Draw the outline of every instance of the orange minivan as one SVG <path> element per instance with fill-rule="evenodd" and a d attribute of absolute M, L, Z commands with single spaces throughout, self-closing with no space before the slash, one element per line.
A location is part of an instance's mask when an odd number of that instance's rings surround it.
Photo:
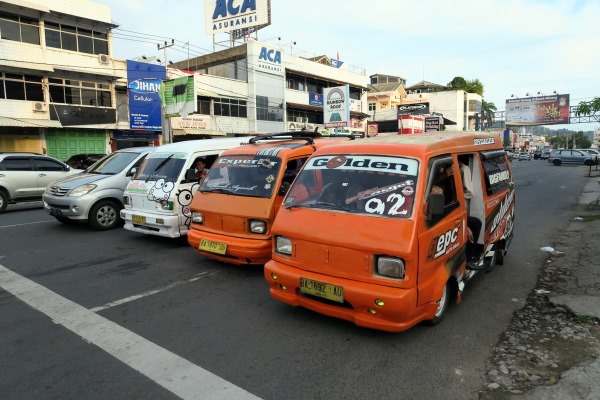
<path fill-rule="evenodd" d="M 465 284 L 477 274 L 502 263 L 513 234 L 515 192 L 511 169 L 499 136 L 480 132 L 438 132 L 417 135 L 383 136 L 324 147 L 311 156 L 289 190 L 271 230 L 274 237 L 272 259 L 265 264 L 264 272 L 272 297 L 294 306 L 301 306 L 326 315 L 351 321 L 360 326 L 388 331 L 403 331 L 422 321 L 428 321 L 434 325 L 442 321 L 452 299 L 460 300 Z"/>
<path fill-rule="evenodd" d="M 313 152 L 324 146 L 348 141 L 353 137 L 322 137 L 319 133 L 307 132 L 284 133 L 257 136 L 250 139 L 249 144 L 225 151 L 213 164 L 207 176 L 194 196 L 191 205 L 191 225 L 188 234 L 188 242 L 197 252 L 210 258 L 238 265 L 253 264 L 261 265 L 270 259 L 272 250 L 272 240 L 271 227 L 285 194 L 304 163 Z"/>

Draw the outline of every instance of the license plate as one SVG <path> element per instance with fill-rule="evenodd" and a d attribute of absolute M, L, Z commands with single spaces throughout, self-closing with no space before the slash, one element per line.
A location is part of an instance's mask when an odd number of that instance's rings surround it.
<path fill-rule="evenodd" d="M 145 216 L 133 215 L 132 216 L 132 223 L 137 224 L 142 224 L 142 225 L 146 224 L 146 218 Z"/>
<path fill-rule="evenodd" d="M 62 216 L 62 211 L 58 209 L 50 209 L 50 215 L 53 216 Z"/>
<path fill-rule="evenodd" d="M 312 295 L 330 300 L 341 303 L 344 301 L 343 296 L 343 287 L 321 282 L 301 277 L 300 280 L 300 291 L 303 293 Z"/>
<path fill-rule="evenodd" d="M 199 249 L 214 253 L 220 254 L 221 255 L 225 255 L 227 247 L 227 244 L 225 243 L 218 242 L 205 239 L 201 239 L 199 246 Z"/>

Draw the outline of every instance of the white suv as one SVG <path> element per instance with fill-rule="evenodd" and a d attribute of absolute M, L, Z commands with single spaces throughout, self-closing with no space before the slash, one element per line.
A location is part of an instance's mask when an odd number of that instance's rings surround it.
<path fill-rule="evenodd" d="M 0 153 L 0 214 L 4 211 L 9 203 L 13 203 L 25 201 L 41 201 L 42 197 L 47 185 L 66 176 L 81 172 L 83 170 L 73 169 L 63 162 L 48 156 L 32 153 Z"/>

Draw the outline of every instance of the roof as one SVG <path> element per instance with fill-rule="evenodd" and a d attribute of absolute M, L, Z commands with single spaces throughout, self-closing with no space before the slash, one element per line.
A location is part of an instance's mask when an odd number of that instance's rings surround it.
<path fill-rule="evenodd" d="M 368 92 L 371 93 L 387 92 L 394 91 L 401 87 L 403 88 L 403 84 L 396 82 L 392 83 L 372 84 L 369 84 L 367 87 Z"/>
<path fill-rule="evenodd" d="M 448 87 L 446 85 L 442 85 L 424 80 L 422 81 L 414 84 L 405 88 L 408 90 L 410 89 L 427 88 L 437 88 L 444 89 Z"/>
<path fill-rule="evenodd" d="M 36 128 L 49 127 L 62 128 L 62 125 L 59 121 L 46 119 L 20 118 L 15 118 L 0 116 L 0 126 L 9 127 L 29 127 Z"/>
<path fill-rule="evenodd" d="M 227 138 L 209 139 L 191 140 L 174 143 L 166 144 L 156 147 L 154 151 L 159 152 L 170 152 L 174 153 L 176 152 L 189 153 L 199 151 L 205 151 L 220 150 L 229 148 L 233 145 L 239 145 L 246 144 L 251 137 L 250 135 L 245 137 L 235 137 Z"/>
<path fill-rule="evenodd" d="M 317 149 L 326 146 L 345 142 L 350 139 L 347 137 L 314 137 L 312 143 L 306 140 L 297 137 L 304 137 L 298 132 L 293 133 L 294 139 L 286 139 L 286 135 L 280 140 L 261 141 L 256 143 L 245 145 L 228 150 L 226 154 L 257 154 L 270 155 L 274 156 L 279 154 L 294 155 L 299 155 L 312 154 Z M 311 132 L 306 132 L 308 138 Z"/>

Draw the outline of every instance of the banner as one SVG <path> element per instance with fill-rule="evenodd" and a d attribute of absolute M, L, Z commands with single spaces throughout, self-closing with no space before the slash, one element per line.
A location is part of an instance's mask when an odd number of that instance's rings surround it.
<path fill-rule="evenodd" d="M 323 106 L 324 116 L 324 124 L 326 128 L 341 127 L 345 127 L 349 126 L 350 120 L 350 108 L 349 85 L 346 85 L 337 87 L 323 88 L 323 94 L 325 101 Z"/>
<path fill-rule="evenodd" d="M 570 108 L 570 94 L 558 94 L 554 95 L 523 98 L 506 99 L 506 113 L 505 115 L 506 125 L 538 125 L 569 124 Z"/>
<path fill-rule="evenodd" d="M 161 90 L 161 98 L 166 117 L 179 116 L 185 117 L 187 115 L 197 111 L 197 104 L 195 82 L 194 74 L 189 76 L 164 81 Z"/>
<path fill-rule="evenodd" d="M 150 130 L 162 131 L 161 110 L 161 101 L 159 93 L 162 82 L 166 77 L 166 67 L 159 65 L 129 60 L 126 61 L 127 71 L 128 92 L 129 106 L 129 120 L 131 129 Z"/>

